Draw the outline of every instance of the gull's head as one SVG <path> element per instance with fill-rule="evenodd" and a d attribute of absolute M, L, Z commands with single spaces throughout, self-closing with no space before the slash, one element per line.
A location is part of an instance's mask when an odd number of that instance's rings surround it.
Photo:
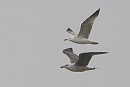
<path fill-rule="evenodd" d="M 75 38 L 72 36 L 71 37 L 64 39 L 64 41 L 68 40 L 71 41 Z"/>
<path fill-rule="evenodd" d="M 65 65 L 60 67 L 61 68 L 66 68 L 70 65 L 68 64 Z"/>

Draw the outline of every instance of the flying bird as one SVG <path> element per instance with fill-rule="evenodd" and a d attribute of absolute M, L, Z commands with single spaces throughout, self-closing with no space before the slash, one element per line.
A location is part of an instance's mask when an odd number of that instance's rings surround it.
<path fill-rule="evenodd" d="M 81 28 L 80 29 L 79 34 L 77 34 L 69 28 L 67 30 L 65 30 L 69 33 L 73 35 L 67 39 L 64 39 L 65 42 L 67 40 L 78 44 L 98 44 L 98 42 L 95 42 L 88 40 L 89 35 L 91 31 L 92 27 L 94 21 L 98 15 L 100 10 L 100 7 L 98 10 L 89 17 L 81 24 Z"/>
<path fill-rule="evenodd" d="M 61 66 L 61 68 L 65 68 L 71 71 L 76 72 L 82 72 L 88 70 L 93 70 L 97 68 L 94 67 L 88 67 L 89 62 L 93 55 L 105 54 L 109 52 L 94 52 L 82 53 L 78 55 L 80 56 L 77 56 L 77 55 L 73 53 L 73 49 L 71 48 L 66 48 L 68 49 L 64 49 L 63 52 L 65 54 L 69 57 L 71 64 L 67 64 L 63 66 Z"/>

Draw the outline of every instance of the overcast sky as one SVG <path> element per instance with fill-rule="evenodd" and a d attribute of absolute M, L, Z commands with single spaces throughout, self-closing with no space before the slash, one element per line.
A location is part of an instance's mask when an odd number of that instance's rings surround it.
<path fill-rule="evenodd" d="M 1 0 L 0 3 L 0 87 L 129 87 L 130 85 L 130 38 L 130 0 Z M 104 55 L 94 56 L 90 62 L 88 66 L 93 66 L 99 69 L 94 70 L 82 72 L 72 72 L 65 69 L 59 68 L 63 65 L 71 63 L 70 62 L 67 56 L 62 53 L 62 50 L 71 47 L 74 49 L 74 53 L 79 54 L 83 52 L 98 51 L 106 51 L 110 53 Z M 66 32 L 67 27 L 78 33 L 80 28 L 81 23 L 99 8 L 101 9 L 99 15 L 95 21 L 89 38 L 90 40 L 95 41 L 99 43 L 98 45 L 81 45 L 77 44 L 67 41 L 66 42 L 63 40 L 71 35 Z"/>

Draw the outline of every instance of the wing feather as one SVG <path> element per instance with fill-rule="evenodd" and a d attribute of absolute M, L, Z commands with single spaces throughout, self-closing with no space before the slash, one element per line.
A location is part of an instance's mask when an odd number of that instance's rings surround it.
<path fill-rule="evenodd" d="M 78 36 L 81 37 L 88 38 L 90 34 L 94 20 L 95 20 L 99 13 L 100 9 L 99 9 L 94 13 L 81 24 L 80 32 L 79 32 Z"/>
<path fill-rule="evenodd" d="M 73 49 L 71 48 L 66 48 L 68 49 L 64 49 L 63 52 L 65 54 L 69 57 L 71 63 L 76 63 L 78 59 L 78 56 L 77 55 L 73 53 Z"/>
<path fill-rule="evenodd" d="M 79 54 L 79 58 L 77 62 L 76 61 L 75 65 L 80 66 L 87 66 L 93 55 L 97 55 L 109 53 L 107 52 L 89 52 L 87 53 L 83 53 Z"/>

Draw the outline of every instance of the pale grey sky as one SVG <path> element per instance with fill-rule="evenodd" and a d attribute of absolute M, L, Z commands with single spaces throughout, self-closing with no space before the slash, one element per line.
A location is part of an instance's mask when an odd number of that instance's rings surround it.
<path fill-rule="evenodd" d="M 129 69 L 130 63 L 130 38 L 129 40 L 130 34 L 130 0 L 99 0 L 101 1 L 95 0 L 1 0 L 0 3 L 0 87 L 60 87 L 58 86 L 65 87 L 126 87 L 130 87 L 130 67 Z M 78 73 L 71 72 L 65 69 L 61 69 L 60 66 L 69 63 L 69 59 L 62 52 L 62 50 L 69 47 L 73 47 L 75 53 L 78 54 L 83 52 L 94 51 L 108 51 L 109 54 L 97 56 L 94 56 L 88 66 L 93 66 L 99 68 L 99 69 L 93 71 L 89 71 Z M 79 32 L 80 24 L 88 17 L 98 9 L 99 7 L 101 10 L 99 15 L 95 21 L 90 35 L 89 39 L 100 43 L 97 45 L 79 45 L 68 41 L 64 42 L 64 38 L 71 36 L 65 31 L 69 27 L 74 30 L 72 31 Z"/>

